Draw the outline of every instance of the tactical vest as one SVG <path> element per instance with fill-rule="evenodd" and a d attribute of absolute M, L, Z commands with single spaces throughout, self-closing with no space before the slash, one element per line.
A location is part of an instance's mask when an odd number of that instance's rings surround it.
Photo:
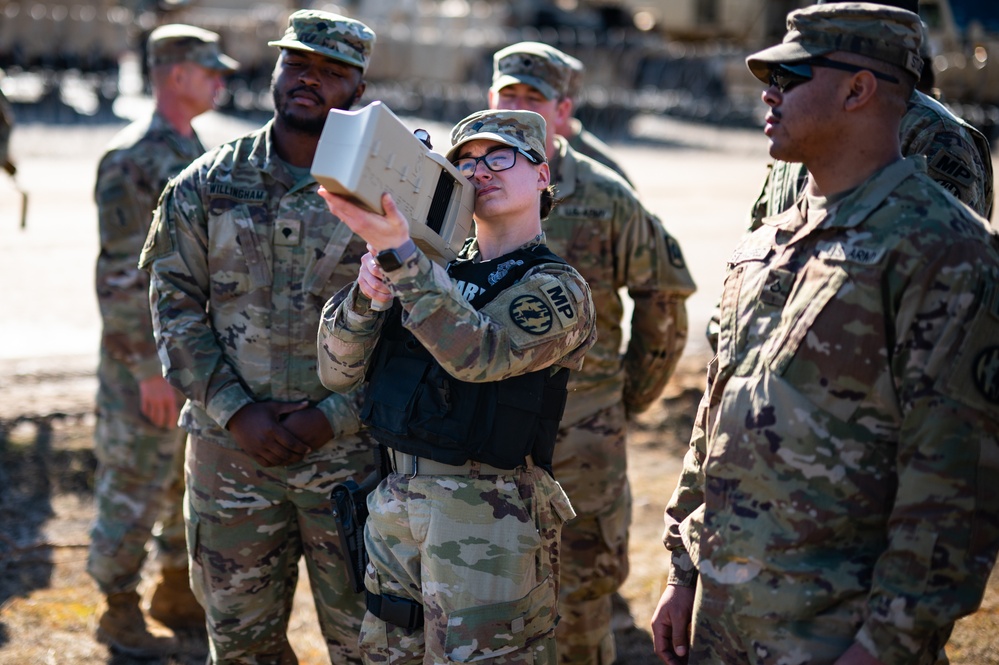
<path fill-rule="evenodd" d="M 566 401 L 569 369 L 548 368 L 496 382 L 474 383 L 454 379 L 401 323 L 401 307 L 396 304 L 383 328 L 367 377 L 368 385 L 361 416 L 379 442 L 394 449 L 445 464 L 460 465 L 472 460 L 506 469 L 517 468 L 530 453 L 537 465 L 550 469 L 556 434 Z M 478 311 L 523 277 L 534 266 L 545 263 L 567 264 L 542 244 L 515 251 L 487 264 L 458 259 L 447 266 L 448 275 L 462 286 L 468 302 Z"/>

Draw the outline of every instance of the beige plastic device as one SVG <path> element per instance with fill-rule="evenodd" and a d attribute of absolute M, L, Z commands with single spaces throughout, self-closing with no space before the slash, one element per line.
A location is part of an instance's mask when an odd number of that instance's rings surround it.
<path fill-rule="evenodd" d="M 418 246 L 433 260 L 442 264 L 454 259 L 471 232 L 474 203 L 474 187 L 443 156 L 432 151 L 406 127 L 390 109 L 378 100 L 357 111 L 330 110 L 326 120 L 311 169 L 312 176 L 328 190 L 347 197 L 371 211 L 384 214 L 381 202 L 382 193 L 389 192 L 410 224 L 410 234 Z"/>

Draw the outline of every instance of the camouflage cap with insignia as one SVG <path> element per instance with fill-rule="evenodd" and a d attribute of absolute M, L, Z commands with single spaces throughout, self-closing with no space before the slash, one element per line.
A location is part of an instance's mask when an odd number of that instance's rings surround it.
<path fill-rule="evenodd" d="M 538 42 L 521 42 L 504 48 L 493 55 L 493 75 L 491 90 L 497 91 L 509 85 L 523 83 L 534 87 L 548 99 L 560 99 L 566 96 L 572 69 L 565 53 L 546 44 Z"/>
<path fill-rule="evenodd" d="M 367 69 L 375 40 L 375 33 L 362 22 L 334 13 L 316 10 L 298 10 L 289 17 L 289 25 L 283 37 L 279 40 L 267 42 L 269 46 L 312 52 L 361 68 L 362 73 Z"/>
<path fill-rule="evenodd" d="M 147 62 L 150 67 L 188 62 L 192 62 L 212 70 L 228 72 L 235 72 L 239 66 L 239 62 L 220 52 L 219 41 L 220 37 L 217 33 L 194 26 L 183 24 L 167 24 L 154 29 L 150 34 L 147 41 Z"/>
<path fill-rule="evenodd" d="M 840 2 L 815 5 L 791 12 L 787 18 L 788 31 L 782 43 L 751 55 L 745 60 L 754 76 L 765 83 L 769 80 L 770 70 L 775 64 L 800 62 L 837 51 L 849 52 L 880 60 L 907 70 L 918 79 L 922 70 L 922 59 L 919 54 L 922 36 L 919 16 L 912 12 L 882 4 L 850 2 Z"/>
<path fill-rule="evenodd" d="M 536 163 L 547 162 L 545 150 L 546 122 L 542 116 L 532 111 L 510 110 L 486 110 L 474 113 L 457 123 L 453 129 L 450 136 L 452 145 L 445 156 L 451 162 L 461 146 L 473 140 L 491 140 L 517 148 L 526 154 Z"/>

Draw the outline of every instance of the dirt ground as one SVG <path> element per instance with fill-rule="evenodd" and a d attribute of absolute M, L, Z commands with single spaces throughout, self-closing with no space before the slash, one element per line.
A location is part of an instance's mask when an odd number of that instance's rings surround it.
<path fill-rule="evenodd" d="M 87 124 L 58 117 L 27 117 L 15 129 L 12 153 L 20 168 L 17 185 L 30 195 L 26 229 L 18 229 L 20 199 L 12 182 L 0 176 L 0 388 L 0 661 L 3 665 L 133 663 L 131 659 L 115 657 L 93 639 L 98 593 L 85 571 L 88 526 L 93 514 L 92 500 L 94 460 L 92 451 L 94 371 L 100 324 L 92 289 L 93 262 L 98 248 L 92 195 L 93 175 L 101 149 L 124 121 L 104 118 Z M 617 631 L 620 665 L 655 665 L 647 624 L 663 583 L 667 558 L 661 544 L 662 509 L 674 486 L 702 387 L 708 352 L 701 332 L 720 286 L 724 261 L 744 225 L 746 211 L 765 173 L 765 143 L 758 131 L 711 128 L 646 117 L 632 122 L 630 139 L 613 146 L 650 209 L 659 214 L 683 248 L 700 291 L 688 301 L 691 333 L 684 359 L 658 405 L 634 421 L 629 434 L 629 471 L 634 497 L 630 577 L 621 592 L 637 625 Z M 999 578 L 994 574 L 981 610 L 959 624 L 948 650 L 952 662 L 962 664 L 999 663 Z M 304 572 L 289 631 L 302 665 L 319 665 L 330 662 L 319 635 Z M 206 145 L 214 145 L 260 123 L 211 113 L 196 122 Z M 134 661 L 162 665 L 203 664 L 207 646 L 198 635 L 184 635 L 185 653 L 171 660 Z M 434 136 L 446 136 L 446 127 L 419 120 Z M 138 111 L 144 102 L 117 111 L 125 117 Z"/>

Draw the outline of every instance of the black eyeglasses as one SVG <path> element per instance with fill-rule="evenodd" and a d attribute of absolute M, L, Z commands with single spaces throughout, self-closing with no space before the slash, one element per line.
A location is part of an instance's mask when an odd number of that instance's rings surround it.
<path fill-rule="evenodd" d="M 453 164 L 463 176 L 469 179 L 473 178 L 479 161 L 483 162 L 490 171 L 497 172 L 508 170 L 515 165 L 517 154 L 522 154 L 532 162 L 536 163 L 531 156 L 519 149 L 511 146 L 504 146 L 496 148 L 482 156 L 474 158 L 470 157 L 458 159 Z"/>
<path fill-rule="evenodd" d="M 862 71 L 868 71 L 877 78 L 892 83 L 899 83 L 899 79 L 891 75 L 867 67 L 855 65 L 823 57 L 816 57 L 800 63 L 786 63 L 778 64 L 772 67 L 769 74 L 769 85 L 777 88 L 782 94 L 797 86 L 812 79 L 812 67 L 825 67 L 854 73 Z"/>

